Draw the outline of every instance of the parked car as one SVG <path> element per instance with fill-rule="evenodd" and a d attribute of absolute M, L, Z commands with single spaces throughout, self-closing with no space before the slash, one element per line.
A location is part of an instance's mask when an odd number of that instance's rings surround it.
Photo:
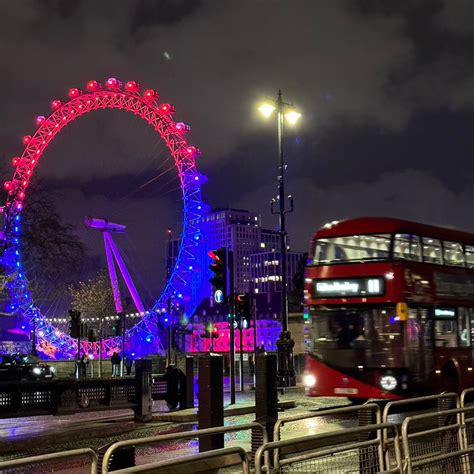
<path fill-rule="evenodd" d="M 55 373 L 55 368 L 35 357 L 30 355 L 15 354 L 11 355 L 0 355 L 0 381 L 36 380 L 48 380 L 53 378 Z"/>

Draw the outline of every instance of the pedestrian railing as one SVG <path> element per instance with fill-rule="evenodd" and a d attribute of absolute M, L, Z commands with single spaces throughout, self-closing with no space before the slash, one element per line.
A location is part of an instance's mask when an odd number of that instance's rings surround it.
<path fill-rule="evenodd" d="M 385 472 L 402 473 L 402 466 L 396 426 L 392 424 L 373 424 L 360 427 L 333 431 L 327 433 L 312 435 L 267 443 L 261 446 L 257 451 L 255 457 L 255 474 L 268 473 L 353 473 L 357 472 L 370 473 L 380 473 Z M 397 464 L 389 470 L 385 470 L 383 446 L 383 430 L 389 430 L 393 431 L 394 444 L 397 455 Z M 272 451 L 280 453 L 278 457 L 273 457 L 273 467 L 267 462 L 270 457 L 264 455 Z M 354 439 L 365 439 L 362 441 L 347 442 L 342 435 L 348 435 Z M 288 455 L 281 454 L 291 445 L 293 453 Z"/>
<path fill-rule="evenodd" d="M 109 464 L 114 453 L 120 449 L 132 447 L 155 445 L 159 443 L 174 441 L 179 440 L 199 438 L 205 436 L 222 434 L 250 430 L 256 430 L 260 431 L 265 444 L 268 440 L 265 428 L 260 423 L 248 423 L 231 426 L 227 426 L 188 431 L 166 434 L 143 438 L 130 439 L 113 443 L 107 450 L 104 455 L 102 463 L 102 473 L 105 474 L 109 472 Z"/>
<path fill-rule="evenodd" d="M 377 404 L 371 403 L 366 405 L 344 407 L 318 411 L 310 413 L 296 415 L 279 419 L 274 426 L 273 441 L 279 441 L 283 438 L 282 433 L 284 433 L 283 427 L 289 424 L 298 423 L 312 419 L 314 419 L 331 416 L 332 417 L 338 418 L 342 416 L 357 414 L 360 420 L 359 414 L 363 413 L 366 417 L 368 413 L 372 423 L 366 423 L 364 424 L 381 423 L 381 412 L 380 408 Z M 353 441 L 347 433 L 340 430 L 340 435 L 347 441 L 345 442 Z M 274 463 L 277 464 L 277 459 L 280 453 L 278 448 L 273 450 Z M 290 443 L 287 450 L 291 451 L 295 449 Z"/>
<path fill-rule="evenodd" d="M 427 409 L 433 410 L 434 407 L 438 412 L 451 408 L 455 408 L 459 407 L 459 396 L 455 393 L 448 392 L 440 394 L 406 399 L 395 400 L 389 401 L 385 406 L 382 413 L 382 423 L 395 423 L 395 420 L 389 419 L 398 413 L 399 416 L 402 410 L 418 408 L 422 410 Z M 385 431 L 383 435 L 384 439 L 384 447 L 386 459 L 386 466 L 391 468 L 396 462 L 396 457 L 393 437 L 391 437 L 389 432 Z M 397 420 L 396 424 L 400 425 L 403 420 Z M 398 441 L 402 445 L 400 438 Z"/>
<path fill-rule="evenodd" d="M 0 472 L 6 474 L 10 471 L 17 473 L 24 472 L 24 468 L 33 467 L 37 469 L 40 465 L 47 469 L 40 472 L 53 472 L 54 466 L 59 467 L 58 464 L 68 472 L 82 472 L 79 465 L 72 466 L 70 465 L 65 466 L 66 462 L 74 461 L 85 460 L 91 474 L 96 474 L 98 466 L 98 458 L 96 453 L 92 449 L 86 448 L 73 450 L 53 453 L 10 460 L 0 462 Z"/>
<path fill-rule="evenodd" d="M 246 451 L 240 447 L 229 447 L 206 452 L 190 456 L 181 457 L 177 459 L 145 464 L 129 468 L 112 471 L 116 474 L 129 473 L 150 472 L 164 474 L 174 474 L 184 472 L 215 472 L 220 469 L 224 469 L 233 466 L 232 472 L 238 472 L 244 474 L 250 474 L 250 458 Z"/>
<path fill-rule="evenodd" d="M 431 413 L 409 416 L 403 421 L 401 431 L 403 446 L 403 459 L 406 472 L 410 474 L 414 472 L 442 472 L 446 474 L 457 473 L 469 473 L 473 471 L 474 465 L 474 446 L 468 442 L 466 432 L 472 430 L 474 426 L 474 407 L 460 408 Z"/>

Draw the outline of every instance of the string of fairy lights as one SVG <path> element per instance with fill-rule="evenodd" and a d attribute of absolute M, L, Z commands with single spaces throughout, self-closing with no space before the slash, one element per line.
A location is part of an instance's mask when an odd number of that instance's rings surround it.
<path fill-rule="evenodd" d="M 113 316 L 99 317 L 81 317 L 81 322 L 85 323 L 86 322 L 92 322 L 109 321 L 120 320 L 122 316 L 118 315 L 111 315 Z M 125 314 L 125 318 L 134 319 L 141 318 L 148 315 L 154 311 L 146 311 L 142 312 L 131 313 Z M 52 318 L 43 318 L 47 321 L 51 323 L 66 323 L 70 322 L 70 317 L 60 317 L 58 318 L 54 317 Z M 166 308 L 161 310 L 156 310 L 155 312 L 159 314 L 163 314 L 167 312 Z"/>

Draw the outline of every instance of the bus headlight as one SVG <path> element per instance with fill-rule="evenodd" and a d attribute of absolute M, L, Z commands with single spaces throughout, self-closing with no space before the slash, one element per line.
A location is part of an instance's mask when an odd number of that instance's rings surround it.
<path fill-rule="evenodd" d="M 54 366 L 50 366 L 50 370 L 53 374 L 54 373 L 56 372 L 56 368 Z"/>
<path fill-rule="evenodd" d="M 303 379 L 305 387 L 311 388 L 315 386 L 317 381 L 315 376 L 311 374 L 306 374 Z"/>
<path fill-rule="evenodd" d="M 396 378 L 394 376 L 390 375 L 386 375 L 381 377 L 380 381 L 380 385 L 382 389 L 389 391 L 393 390 L 397 387 L 398 383 Z"/>
<path fill-rule="evenodd" d="M 35 375 L 40 375 L 42 372 L 41 368 L 38 367 L 34 367 L 33 370 L 32 370 Z"/>

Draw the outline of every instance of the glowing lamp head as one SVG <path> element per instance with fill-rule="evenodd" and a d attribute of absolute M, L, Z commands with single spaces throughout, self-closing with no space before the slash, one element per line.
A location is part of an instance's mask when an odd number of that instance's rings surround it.
<path fill-rule="evenodd" d="M 74 98 L 79 96 L 81 93 L 81 91 L 77 88 L 72 88 L 70 89 L 69 90 L 68 95 L 70 98 Z"/>
<path fill-rule="evenodd" d="M 259 112 L 266 118 L 270 117 L 274 110 L 275 110 L 275 106 L 271 104 L 267 103 L 263 103 L 265 104 L 261 104 L 258 108 Z"/>
<path fill-rule="evenodd" d="M 170 104 L 162 104 L 159 108 L 160 112 L 166 114 L 171 114 L 175 112 L 176 110 L 175 106 Z"/>
<path fill-rule="evenodd" d="M 62 103 L 60 100 L 56 99 L 57 100 L 53 100 L 51 104 L 52 109 L 56 110 L 57 109 L 61 107 Z"/>
<path fill-rule="evenodd" d="M 115 90 L 120 88 L 122 84 L 118 79 L 111 77 L 106 82 L 106 86 L 108 89 Z"/>
<path fill-rule="evenodd" d="M 96 81 L 92 80 L 88 82 L 86 86 L 89 91 L 96 91 L 100 89 L 100 84 Z"/>
<path fill-rule="evenodd" d="M 144 93 L 143 96 L 145 99 L 152 100 L 157 100 L 159 96 L 157 92 L 155 90 L 151 89 L 147 89 Z"/>
<path fill-rule="evenodd" d="M 290 125 L 295 125 L 301 117 L 301 114 L 295 111 L 291 111 L 287 113 L 286 112 L 285 117 L 287 121 Z"/>
<path fill-rule="evenodd" d="M 37 125 L 41 125 L 46 119 L 46 117 L 41 115 L 36 117 L 35 121 Z"/>
<path fill-rule="evenodd" d="M 23 191 L 18 194 L 19 199 L 23 199 L 25 198 L 25 194 Z"/>
<path fill-rule="evenodd" d="M 139 84 L 137 82 L 133 81 L 128 81 L 125 86 L 125 89 L 130 92 L 138 92 L 140 88 Z"/>
<path fill-rule="evenodd" d="M 28 135 L 27 136 L 23 136 L 22 141 L 24 145 L 25 143 L 25 145 L 29 143 L 30 142 L 32 137 Z"/>
<path fill-rule="evenodd" d="M 16 205 L 16 209 L 18 210 L 22 210 L 23 206 L 23 204 L 21 203 L 17 203 Z"/>

